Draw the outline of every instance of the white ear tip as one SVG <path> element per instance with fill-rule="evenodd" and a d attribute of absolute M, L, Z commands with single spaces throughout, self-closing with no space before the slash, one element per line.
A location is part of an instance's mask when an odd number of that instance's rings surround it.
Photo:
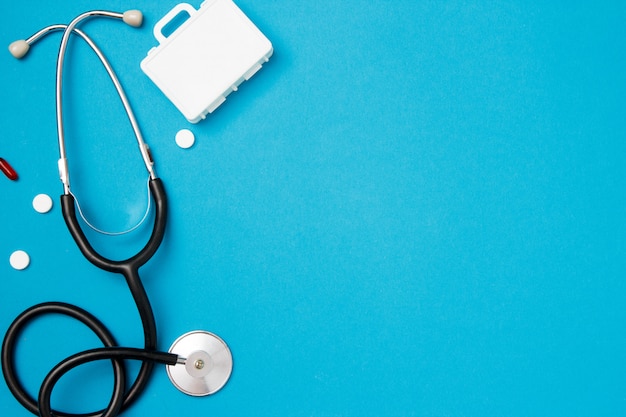
<path fill-rule="evenodd" d="M 143 21 L 143 15 L 141 11 L 137 10 L 130 10 L 123 13 L 123 21 L 127 24 L 134 27 L 139 27 L 142 25 Z"/>
<path fill-rule="evenodd" d="M 12 55 L 16 58 L 19 59 L 25 56 L 29 50 L 30 46 L 25 40 L 17 40 L 9 45 L 9 50 Z"/>

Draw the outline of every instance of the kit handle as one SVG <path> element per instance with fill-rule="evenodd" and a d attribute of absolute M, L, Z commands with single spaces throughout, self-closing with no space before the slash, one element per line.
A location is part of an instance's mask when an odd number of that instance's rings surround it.
<path fill-rule="evenodd" d="M 163 34 L 162 31 L 167 24 L 169 23 L 181 13 L 184 12 L 188 13 L 191 17 L 197 10 L 191 5 L 187 3 L 180 3 L 175 6 L 162 18 L 155 24 L 153 31 L 154 36 L 160 44 L 165 42 L 166 38 Z"/>

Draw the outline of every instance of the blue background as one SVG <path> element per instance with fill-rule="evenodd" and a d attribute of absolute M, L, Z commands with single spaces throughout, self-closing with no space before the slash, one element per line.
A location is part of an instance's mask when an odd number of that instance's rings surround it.
<path fill-rule="evenodd" d="M 240 1 L 236 2 L 274 44 L 275 56 L 205 121 L 191 126 L 140 70 L 139 62 L 156 43 L 150 29 L 176 1 L 74 1 L 5 3 L 0 14 L 0 43 L 26 37 L 47 24 L 66 22 L 87 9 L 142 9 L 146 18 L 140 31 L 109 20 L 95 20 L 81 26 L 105 51 L 126 88 L 169 195 L 171 207 L 166 238 L 156 257 L 141 271 L 156 314 L 163 350 L 180 335 L 195 328 L 215 332 L 229 344 L 236 362 L 232 378 L 222 392 L 202 399 L 179 394 L 159 367 L 145 394 L 125 416 L 529 416 L 626 415 L 626 163 L 626 4 L 622 1 L 300 1 Z M 55 63 L 60 34 L 38 43 L 23 62 L 1 53 L 1 155 L 19 171 L 19 182 L 0 177 L 0 328 L 4 332 L 16 315 L 35 303 L 53 300 L 76 303 L 103 319 L 123 346 L 141 346 L 140 321 L 122 278 L 97 270 L 81 256 L 65 227 L 59 210 L 54 93 Z M 120 230 L 132 226 L 146 209 L 145 174 L 131 131 L 113 88 L 95 56 L 81 42 L 72 42 L 66 69 L 67 138 L 73 189 L 90 219 L 103 229 Z M 50 316 L 29 327 L 20 342 L 18 360 L 25 384 L 34 395 L 47 371 L 63 357 L 100 344 L 86 329 L 68 319 Z M 86 412 L 105 406 L 111 388 L 110 364 L 103 362 L 71 371 L 54 390 L 53 406 L 67 411 Z M 89 235 L 103 253 L 119 258 L 132 254 L 147 239 L 148 226 L 122 239 Z M 29 415 L 0 383 L 0 415 L 18 417 Z M 50 214 L 37 214 L 30 205 L 37 193 L 53 195 L 56 204 Z M 16 249 L 26 250 L 33 260 L 26 271 L 13 270 L 7 260 Z M 191 128 L 198 141 L 189 151 L 176 147 L 174 135 L 181 128 Z"/>

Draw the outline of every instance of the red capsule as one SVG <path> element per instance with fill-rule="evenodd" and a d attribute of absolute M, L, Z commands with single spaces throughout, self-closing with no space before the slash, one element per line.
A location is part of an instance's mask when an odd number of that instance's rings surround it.
<path fill-rule="evenodd" d="M 0 159 L 0 171 L 1 171 L 10 179 L 14 181 L 18 179 L 18 175 L 16 171 L 14 169 L 5 159 L 1 158 Z"/>

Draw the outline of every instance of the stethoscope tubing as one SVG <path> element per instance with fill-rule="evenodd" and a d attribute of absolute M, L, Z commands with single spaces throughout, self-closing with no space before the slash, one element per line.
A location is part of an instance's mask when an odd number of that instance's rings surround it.
<path fill-rule="evenodd" d="M 138 376 L 133 388 L 125 391 L 126 374 L 123 360 L 137 360 L 150 365 L 157 363 L 172 365 L 177 364 L 178 355 L 168 353 L 151 351 L 143 349 L 118 347 L 113 335 L 95 316 L 85 310 L 71 304 L 55 302 L 48 302 L 39 304 L 28 309 L 18 316 L 8 329 L 2 344 L 2 353 L 1 360 L 4 377 L 10 390 L 14 396 L 26 409 L 34 414 L 44 416 L 86 417 L 93 416 L 109 417 L 114 416 L 132 404 L 142 389 L 137 390 L 147 376 Z M 15 371 L 15 357 L 14 353 L 19 337 L 26 326 L 35 319 L 42 315 L 57 314 L 68 316 L 81 322 L 91 329 L 106 347 L 84 351 L 68 357 L 53 368 L 44 379 L 36 400 L 29 395 L 21 383 Z M 66 413 L 51 409 L 50 399 L 54 386 L 63 375 L 78 366 L 98 360 L 111 360 L 113 365 L 114 383 L 113 393 L 109 405 L 104 409 L 96 412 L 85 414 L 76 414 Z"/>
<path fill-rule="evenodd" d="M 154 201 L 155 217 L 151 236 L 142 250 L 131 258 L 121 261 L 113 261 L 102 256 L 91 245 L 81 228 L 76 215 L 73 196 L 63 194 L 61 200 L 63 217 L 72 236 L 83 255 L 96 266 L 105 270 L 123 275 L 138 309 L 144 333 L 144 349 L 119 348 L 112 335 L 97 318 L 81 308 L 70 304 L 54 302 L 40 304 L 30 308 L 16 318 L 7 331 L 3 342 L 1 363 L 4 376 L 10 390 L 18 401 L 27 409 L 33 413 L 40 416 L 91 417 L 105 417 L 114 416 L 131 405 L 143 391 L 151 375 L 155 363 L 176 364 L 178 356 L 157 351 L 157 329 L 153 311 L 143 284 L 139 276 L 139 268 L 149 260 L 161 244 L 165 231 L 168 205 L 164 187 L 160 179 L 153 179 L 149 184 Z M 47 376 L 41 386 L 37 401 L 25 391 L 16 374 L 14 357 L 16 343 L 24 327 L 36 318 L 48 314 L 62 314 L 73 318 L 83 323 L 97 335 L 105 347 L 76 354 L 58 364 Z M 66 373 L 75 367 L 88 362 L 110 358 L 113 363 L 114 384 L 112 397 L 108 407 L 97 412 L 85 414 L 70 414 L 51 409 L 50 398 L 55 383 Z M 126 392 L 125 387 L 126 374 L 123 363 L 120 359 L 140 360 L 142 363 L 136 378 L 131 387 Z"/>
<path fill-rule="evenodd" d="M 157 351 L 157 329 L 153 311 L 144 287 L 139 276 L 139 270 L 154 254 L 162 242 L 165 233 L 167 213 L 167 199 L 162 181 L 158 178 L 149 181 L 150 190 L 154 200 L 155 216 L 152 233 L 146 245 L 134 256 L 124 261 L 114 261 L 100 255 L 89 242 L 79 223 L 75 210 L 74 197 L 70 194 L 61 196 L 62 213 L 69 231 L 83 255 L 97 267 L 124 276 L 138 309 L 144 332 L 144 349 L 119 348 L 112 335 L 97 318 L 81 308 L 66 303 L 44 303 L 27 310 L 15 320 L 7 332 L 2 347 L 2 369 L 10 390 L 22 405 L 30 411 L 41 416 L 92 417 L 105 417 L 114 416 L 134 402 L 145 388 L 153 369 L 154 363 L 176 364 L 179 356 Z M 14 353 L 16 340 L 24 327 L 32 320 L 44 314 L 62 314 L 80 321 L 89 327 L 103 343 L 105 348 L 86 351 L 67 358 L 50 371 L 42 384 L 36 401 L 26 393 L 15 373 Z M 77 366 L 93 361 L 111 359 L 113 363 L 114 383 L 113 394 L 108 407 L 98 412 L 87 414 L 70 414 L 51 409 L 50 398 L 54 386 L 61 376 Z M 126 392 L 124 364 L 120 359 L 138 360 L 142 362 L 140 369 L 133 385 Z"/>

